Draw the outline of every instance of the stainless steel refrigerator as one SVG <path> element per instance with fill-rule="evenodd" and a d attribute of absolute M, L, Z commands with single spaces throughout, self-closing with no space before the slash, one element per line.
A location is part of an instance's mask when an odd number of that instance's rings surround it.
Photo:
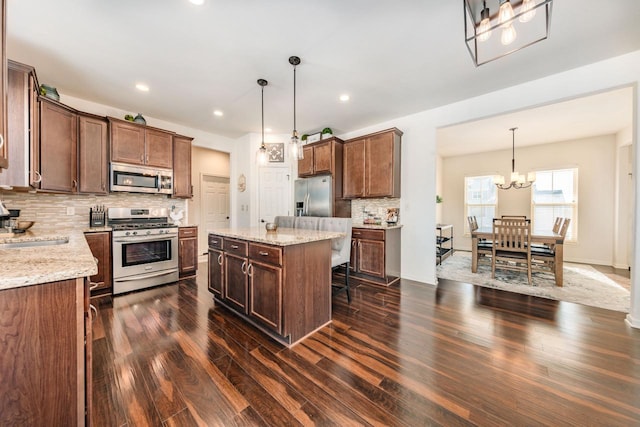
<path fill-rule="evenodd" d="M 333 188 L 333 178 L 329 175 L 324 175 L 308 178 L 297 179 L 294 184 L 295 212 L 295 216 L 317 216 L 328 217 L 333 216 L 333 205 L 334 201 Z"/>

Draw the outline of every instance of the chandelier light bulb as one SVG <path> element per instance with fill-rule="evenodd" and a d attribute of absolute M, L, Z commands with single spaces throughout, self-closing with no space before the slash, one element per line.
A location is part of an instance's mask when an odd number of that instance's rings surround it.
<path fill-rule="evenodd" d="M 507 28 L 510 24 L 515 15 L 511 4 L 510 0 L 506 0 L 500 4 L 499 13 L 499 23 L 503 28 Z"/>
<path fill-rule="evenodd" d="M 515 39 L 517 34 L 514 28 L 513 29 L 513 25 L 509 25 L 509 26 L 505 28 L 502 31 L 501 40 L 501 44 L 506 46 L 512 43 Z"/>
<path fill-rule="evenodd" d="M 520 11 L 522 13 L 519 18 L 519 21 L 523 23 L 529 22 L 535 16 L 536 12 L 535 8 L 536 4 L 535 0 L 523 0 Z"/>
<path fill-rule="evenodd" d="M 257 163 L 260 165 L 266 165 L 267 163 L 268 157 L 266 147 L 263 143 L 257 153 Z"/>
<path fill-rule="evenodd" d="M 491 31 L 490 14 L 489 10 L 486 6 L 486 3 L 482 3 L 484 4 L 483 10 L 481 12 L 481 21 L 478 28 L 478 41 L 483 42 L 489 39 L 491 35 Z"/>

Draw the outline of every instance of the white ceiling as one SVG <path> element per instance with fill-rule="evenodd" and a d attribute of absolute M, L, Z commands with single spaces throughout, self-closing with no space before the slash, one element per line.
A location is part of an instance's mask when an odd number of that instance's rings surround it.
<path fill-rule="evenodd" d="M 290 133 L 293 123 L 293 70 L 287 59 L 292 55 L 299 55 L 297 102 L 298 130 L 303 133 L 331 126 L 337 135 L 398 117 L 465 99 L 640 49 L 640 0 L 554 0 L 550 39 L 476 69 L 464 43 L 463 0 L 431 1 L 334 0 L 312 1 L 288 0 L 207 0 L 200 8 L 184 0 L 55 0 L 9 0 L 7 15 L 7 57 L 36 67 L 40 82 L 55 86 L 62 93 L 230 137 L 260 131 L 260 89 L 255 80 L 265 77 L 270 83 L 265 89 L 265 125 L 277 133 Z M 527 128 L 537 123 L 500 123 L 491 136 L 510 142 L 508 127 L 522 127 L 515 139 L 526 142 Z M 133 85 L 142 80 L 152 88 L 148 93 L 137 92 Z M 351 102 L 341 104 L 337 97 L 343 93 L 351 94 Z M 492 13 L 497 10 L 497 0 L 488 0 Z M 224 111 L 224 117 L 213 117 L 214 108 Z"/>

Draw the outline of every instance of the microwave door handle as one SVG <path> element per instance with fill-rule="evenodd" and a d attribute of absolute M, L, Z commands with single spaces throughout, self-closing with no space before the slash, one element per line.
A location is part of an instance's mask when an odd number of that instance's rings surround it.
<path fill-rule="evenodd" d="M 161 191 L 162 183 L 162 176 L 160 171 L 158 171 L 157 174 L 157 191 L 159 192 Z"/>

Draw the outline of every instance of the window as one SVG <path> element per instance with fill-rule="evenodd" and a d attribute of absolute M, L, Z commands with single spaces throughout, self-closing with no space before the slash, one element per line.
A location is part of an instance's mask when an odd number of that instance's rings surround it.
<path fill-rule="evenodd" d="M 465 177 L 465 217 L 463 221 L 465 230 L 465 234 L 469 234 L 467 216 L 475 216 L 479 227 L 492 227 L 492 222 L 495 215 L 498 201 L 497 194 L 497 189 L 493 182 L 493 176 Z"/>
<path fill-rule="evenodd" d="M 533 233 L 551 230 L 556 217 L 570 218 L 571 222 L 567 232 L 566 241 L 577 241 L 578 183 L 578 168 L 536 172 L 536 180 L 532 187 L 532 222 Z"/>

